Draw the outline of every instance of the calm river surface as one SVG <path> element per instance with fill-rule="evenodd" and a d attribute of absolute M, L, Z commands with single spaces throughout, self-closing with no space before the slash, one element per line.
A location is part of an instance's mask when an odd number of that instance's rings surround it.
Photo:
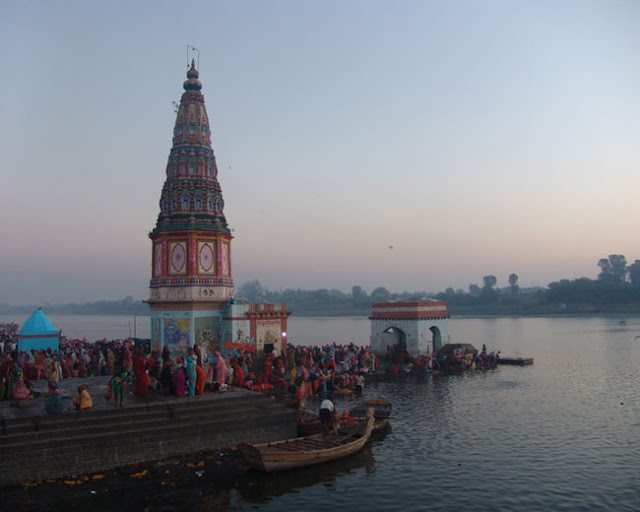
<path fill-rule="evenodd" d="M 107 510 L 115 492 L 121 499 L 119 510 L 258 510 L 287 512 L 305 510 L 358 510 L 589 511 L 640 510 L 640 318 L 538 318 L 452 319 L 449 326 L 453 342 L 486 343 L 489 351 L 500 350 L 503 356 L 528 356 L 536 359 L 532 367 L 500 366 L 494 370 L 455 375 L 386 379 L 366 384 L 365 397 L 389 399 L 393 404 L 392 430 L 354 458 L 282 475 L 264 475 L 242 469 L 227 471 L 208 463 L 203 473 L 181 466 L 181 480 L 171 489 L 160 475 L 123 487 L 112 482 L 111 496 L 88 486 L 73 488 L 74 499 L 60 501 L 50 509 L 79 510 L 91 505 L 95 510 Z M 368 344 L 369 324 L 367 318 L 290 318 L 289 342 L 307 345 L 333 341 Z M 50 316 L 68 337 L 86 336 L 90 339 L 127 337 L 134 318 L 126 317 Z M 149 337 L 149 318 L 136 318 L 137 336 Z M 21 323 L 27 317 L 5 318 Z M 66 493 L 60 487 L 45 492 Z M 346 404 L 337 399 L 339 410 Z"/>

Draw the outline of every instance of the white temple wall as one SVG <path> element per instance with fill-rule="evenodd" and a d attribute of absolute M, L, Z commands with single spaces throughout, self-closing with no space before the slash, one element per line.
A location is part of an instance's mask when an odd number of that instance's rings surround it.
<path fill-rule="evenodd" d="M 448 319 L 371 319 L 371 335 L 370 342 L 372 351 L 378 355 L 385 355 L 387 351 L 387 346 L 391 346 L 395 345 L 400 341 L 400 337 L 393 333 L 385 333 L 386 330 L 392 327 L 402 331 L 405 335 L 406 349 L 409 354 L 414 355 L 425 355 L 430 354 L 438 347 L 434 347 L 434 338 L 437 338 L 431 330 L 432 326 L 439 330 L 441 344 L 443 345 L 449 342 L 449 338 Z"/>

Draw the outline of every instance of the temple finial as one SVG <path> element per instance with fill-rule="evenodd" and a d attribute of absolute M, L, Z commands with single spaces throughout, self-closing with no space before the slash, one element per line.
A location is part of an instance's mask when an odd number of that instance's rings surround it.
<path fill-rule="evenodd" d="M 202 87 L 202 83 L 198 80 L 199 76 L 199 73 L 195 66 L 195 59 L 192 59 L 190 69 L 186 72 L 187 79 L 184 83 L 183 86 L 185 90 L 193 90 L 200 91 Z"/>

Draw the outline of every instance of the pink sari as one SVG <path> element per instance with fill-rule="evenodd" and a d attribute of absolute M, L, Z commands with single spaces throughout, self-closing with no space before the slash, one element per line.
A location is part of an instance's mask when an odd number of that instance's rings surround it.
<path fill-rule="evenodd" d="M 221 384 L 225 382 L 226 374 L 227 370 L 227 366 L 219 351 L 215 353 L 217 359 L 216 364 L 216 382 Z"/>

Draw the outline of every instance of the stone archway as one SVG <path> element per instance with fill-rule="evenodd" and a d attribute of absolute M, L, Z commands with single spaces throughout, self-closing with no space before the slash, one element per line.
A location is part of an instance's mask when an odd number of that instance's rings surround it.
<path fill-rule="evenodd" d="M 439 328 L 435 326 L 432 326 L 428 329 L 431 331 L 432 335 L 432 344 L 433 352 L 437 352 L 441 349 L 443 345 L 441 332 Z"/>
<path fill-rule="evenodd" d="M 403 351 L 407 349 L 407 336 L 405 332 L 401 329 L 395 326 L 390 326 L 383 331 L 383 335 L 387 346 L 392 347 L 392 348 L 397 346 L 399 350 Z"/>

